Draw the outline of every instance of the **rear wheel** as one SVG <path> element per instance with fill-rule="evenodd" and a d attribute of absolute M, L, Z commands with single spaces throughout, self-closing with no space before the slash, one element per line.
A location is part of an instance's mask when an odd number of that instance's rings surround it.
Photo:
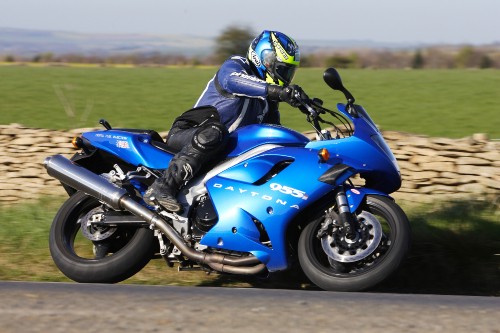
<path fill-rule="evenodd" d="M 94 198 L 83 193 L 79 192 L 69 198 L 60 208 L 52 224 L 49 237 L 49 246 L 52 257 L 57 267 L 69 278 L 77 282 L 92 283 L 114 283 L 122 281 L 132 276 L 142 269 L 151 259 L 155 246 L 154 238 L 152 231 L 146 228 L 128 227 L 102 227 L 91 224 L 105 209 L 99 201 Z"/>
<path fill-rule="evenodd" d="M 361 212 L 357 215 L 358 223 L 357 234 L 354 239 L 346 238 L 344 229 L 338 224 L 338 216 L 332 212 L 317 219 L 305 227 L 299 239 L 298 250 L 299 262 L 306 276 L 314 283 L 322 289 L 333 291 L 361 291 L 374 286 L 386 278 L 398 268 L 408 252 L 410 243 L 410 228 L 408 220 L 404 212 L 390 198 L 379 196 L 368 196 L 360 208 Z"/>

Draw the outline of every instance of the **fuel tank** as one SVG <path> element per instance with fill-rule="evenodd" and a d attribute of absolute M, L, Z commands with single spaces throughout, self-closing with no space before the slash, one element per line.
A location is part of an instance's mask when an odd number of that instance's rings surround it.
<path fill-rule="evenodd" d="M 256 124 L 243 127 L 231 133 L 229 140 L 228 147 L 229 152 L 228 157 L 232 157 L 237 156 L 257 146 L 267 144 L 276 144 L 286 146 L 305 146 L 310 140 L 302 134 L 288 128 L 282 126 L 266 124 Z"/>

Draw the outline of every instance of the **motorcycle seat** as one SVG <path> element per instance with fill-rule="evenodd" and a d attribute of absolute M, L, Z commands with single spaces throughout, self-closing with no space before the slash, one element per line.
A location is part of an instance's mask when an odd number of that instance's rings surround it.
<path fill-rule="evenodd" d="M 120 130 L 132 133 L 141 134 L 147 135 L 151 137 L 151 142 L 150 140 L 151 145 L 165 152 L 175 155 L 179 150 L 169 146 L 165 142 L 161 136 L 158 132 L 154 130 L 144 129 L 124 129 L 121 128 L 116 130 Z"/>
<path fill-rule="evenodd" d="M 159 149 L 170 154 L 175 155 L 179 150 L 172 147 L 168 145 L 164 142 L 155 140 L 152 137 L 151 143 L 154 147 Z"/>

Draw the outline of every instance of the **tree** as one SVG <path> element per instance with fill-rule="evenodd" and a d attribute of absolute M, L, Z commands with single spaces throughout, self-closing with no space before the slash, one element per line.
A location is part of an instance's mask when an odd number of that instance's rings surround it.
<path fill-rule="evenodd" d="M 424 58 L 420 50 L 417 50 L 412 60 L 412 68 L 415 69 L 419 69 L 423 68 L 424 64 Z"/>
<path fill-rule="evenodd" d="M 335 54 L 329 57 L 325 60 L 325 63 L 327 67 L 345 68 L 358 68 L 359 66 L 359 57 L 357 53 L 350 53 L 352 54 L 348 55 Z"/>
<path fill-rule="evenodd" d="M 216 47 L 215 54 L 217 61 L 222 62 L 227 58 L 232 55 L 245 55 L 251 42 L 255 37 L 255 33 L 249 27 L 230 26 L 223 30 L 220 36 L 216 40 Z"/>
<path fill-rule="evenodd" d="M 351 64 L 351 60 L 346 56 L 340 55 L 334 55 L 326 59 L 326 65 L 327 67 L 344 68 L 349 68 Z"/>
<path fill-rule="evenodd" d="M 54 61 L 54 54 L 50 52 L 44 52 L 46 53 L 41 53 L 37 54 L 32 58 L 32 62 L 37 62 L 35 63 L 42 62 L 49 62 Z"/>
<path fill-rule="evenodd" d="M 464 68 L 473 67 L 474 58 L 475 52 L 474 48 L 471 46 L 465 46 L 461 48 L 456 57 L 456 64 L 458 68 Z"/>
<path fill-rule="evenodd" d="M 12 63 L 10 62 L 15 62 L 15 57 L 12 55 L 6 55 L 5 58 L 5 60 L 3 61 L 7 62 Z"/>
<path fill-rule="evenodd" d="M 489 56 L 485 54 L 481 58 L 479 66 L 482 69 L 484 69 L 493 67 L 493 62 Z"/>

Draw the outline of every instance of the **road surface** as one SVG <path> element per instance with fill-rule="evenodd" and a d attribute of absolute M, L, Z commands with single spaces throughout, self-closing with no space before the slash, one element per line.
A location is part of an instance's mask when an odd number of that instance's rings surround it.
<path fill-rule="evenodd" d="M 500 333 L 500 298 L 496 297 L 384 294 L 366 293 L 341 293 L 317 291 L 199 287 L 153 286 L 118 284 L 114 285 L 62 283 L 0 282 L 0 333 L 47 332 L 100 332 L 194 332 L 199 333 L 242 332 L 311 332 L 454 332 L 485 332 Z"/>

